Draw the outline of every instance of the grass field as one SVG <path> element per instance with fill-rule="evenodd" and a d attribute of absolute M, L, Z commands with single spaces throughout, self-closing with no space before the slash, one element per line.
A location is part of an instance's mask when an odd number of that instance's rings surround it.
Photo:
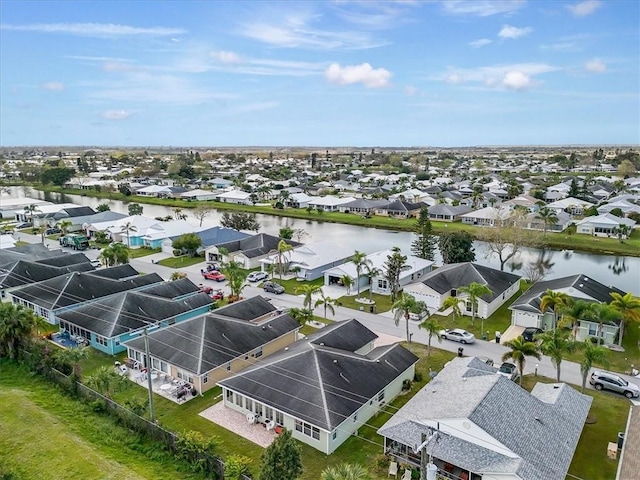
<path fill-rule="evenodd" d="M 179 268 L 191 266 L 200 263 L 204 262 L 204 258 L 199 256 L 192 257 L 184 255 L 179 257 L 171 257 L 160 260 L 158 264 L 168 267 L 173 268 Z"/>
<path fill-rule="evenodd" d="M 0 453 L 0 473 L 10 472 L 18 479 L 74 480 L 95 479 L 197 479 L 202 477 L 180 470 L 173 456 L 159 447 L 157 443 L 146 440 L 127 429 L 116 425 L 111 418 L 94 413 L 88 406 L 66 396 L 55 387 L 32 375 L 25 369 L 12 363 L 0 360 Z"/>

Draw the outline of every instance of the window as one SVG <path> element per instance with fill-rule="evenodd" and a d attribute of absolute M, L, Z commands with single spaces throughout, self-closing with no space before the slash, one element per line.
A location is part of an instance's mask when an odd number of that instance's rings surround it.
<path fill-rule="evenodd" d="M 255 407 L 255 414 L 261 417 L 263 413 L 263 405 L 259 403 L 256 402 Z"/>
<path fill-rule="evenodd" d="M 378 395 L 378 402 L 383 402 L 385 397 L 385 392 L 383 389 Z"/>
<path fill-rule="evenodd" d="M 97 335 L 95 337 L 96 344 L 97 342 L 98 344 L 106 347 L 107 345 L 107 339 L 104 337 Z"/>
<path fill-rule="evenodd" d="M 295 420 L 295 427 L 296 431 L 300 432 L 307 436 L 311 437 L 317 440 L 321 439 L 320 438 L 320 433 L 319 428 L 311 425 L 305 422 L 299 420 Z"/>
<path fill-rule="evenodd" d="M 239 394 L 235 394 L 235 402 L 238 406 L 242 407 L 243 405 L 243 397 Z"/>
<path fill-rule="evenodd" d="M 388 289 L 388 281 L 385 279 L 377 279 L 378 289 L 380 289 L 384 290 Z"/>
<path fill-rule="evenodd" d="M 202 378 L 202 383 L 204 384 L 208 383 L 208 375 L 206 374 L 204 374 Z"/>
<path fill-rule="evenodd" d="M 249 411 L 253 411 L 253 402 L 251 399 L 247 398 L 245 398 L 245 409 Z"/>
<path fill-rule="evenodd" d="M 278 411 L 276 411 L 275 414 L 275 420 L 277 424 L 282 425 L 283 425 L 284 421 L 283 420 L 283 413 Z"/>
<path fill-rule="evenodd" d="M 233 400 L 233 392 L 230 390 L 226 390 L 226 399 L 228 402 L 232 402 Z"/>
<path fill-rule="evenodd" d="M 337 436 L 337 432 L 335 429 L 332 433 L 332 440 L 336 440 Z"/>
<path fill-rule="evenodd" d="M 262 356 L 263 354 L 263 350 L 261 346 L 256 352 L 255 354 L 255 358 L 258 358 Z"/>
<path fill-rule="evenodd" d="M 597 336 L 597 328 L 596 324 L 592 323 L 588 323 L 588 334 L 591 336 Z"/>
<path fill-rule="evenodd" d="M 193 384 L 193 378 L 192 374 L 189 373 L 181 370 L 178 370 L 177 375 L 177 377 L 185 381 L 186 382 Z"/>

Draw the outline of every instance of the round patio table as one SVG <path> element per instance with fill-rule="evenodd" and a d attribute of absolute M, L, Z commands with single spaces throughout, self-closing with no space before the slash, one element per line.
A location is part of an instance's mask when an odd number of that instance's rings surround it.
<path fill-rule="evenodd" d="M 170 384 L 164 384 L 159 387 L 162 390 L 168 390 L 172 388 L 172 385 Z"/>

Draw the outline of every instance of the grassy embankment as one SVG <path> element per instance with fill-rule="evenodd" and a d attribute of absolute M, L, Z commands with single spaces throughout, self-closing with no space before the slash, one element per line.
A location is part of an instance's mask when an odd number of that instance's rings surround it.
<path fill-rule="evenodd" d="M 33 188 L 45 191 L 132 202 L 143 204 L 149 204 L 188 209 L 203 205 L 219 210 L 242 211 L 309 220 L 402 231 L 412 231 L 415 223 L 415 219 L 399 219 L 377 216 L 369 218 L 363 218 L 359 215 L 335 212 L 326 212 L 320 213 L 316 211 L 308 212 L 304 209 L 287 208 L 282 210 L 267 206 L 257 206 L 239 205 L 214 201 L 193 202 L 175 199 L 164 199 L 136 196 L 127 196 L 118 192 L 108 193 L 92 190 L 66 189 L 50 186 L 33 185 Z M 532 246 L 544 246 L 555 249 L 564 249 L 597 253 L 626 255 L 631 256 L 640 256 L 640 230 L 635 230 L 629 239 L 624 242 L 611 238 L 597 238 L 585 235 L 568 235 L 564 233 L 548 233 L 542 238 L 542 233 L 532 232 Z M 446 222 L 432 221 L 435 234 L 456 230 L 464 230 L 481 240 L 484 228 L 463 224 L 459 222 Z"/>

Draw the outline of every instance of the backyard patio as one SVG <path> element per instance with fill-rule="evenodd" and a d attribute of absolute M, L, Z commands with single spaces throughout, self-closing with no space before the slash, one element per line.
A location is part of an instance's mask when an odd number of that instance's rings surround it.
<path fill-rule="evenodd" d="M 274 441 L 277 436 L 274 430 L 268 430 L 264 424 L 260 423 L 249 423 L 245 415 L 241 413 L 225 407 L 223 402 L 221 401 L 201 412 L 200 415 L 210 421 L 246 439 L 263 447 L 267 447 Z"/>
<path fill-rule="evenodd" d="M 171 377 L 171 376 L 162 372 L 152 371 L 151 376 L 152 391 L 161 396 L 178 404 L 184 403 L 195 397 L 197 393 L 191 384 L 179 379 Z M 115 367 L 119 370 L 122 375 L 127 375 L 130 380 L 143 387 L 148 389 L 148 374 L 146 369 L 135 368 L 131 363 L 125 365 L 121 365 L 117 361 Z"/>

